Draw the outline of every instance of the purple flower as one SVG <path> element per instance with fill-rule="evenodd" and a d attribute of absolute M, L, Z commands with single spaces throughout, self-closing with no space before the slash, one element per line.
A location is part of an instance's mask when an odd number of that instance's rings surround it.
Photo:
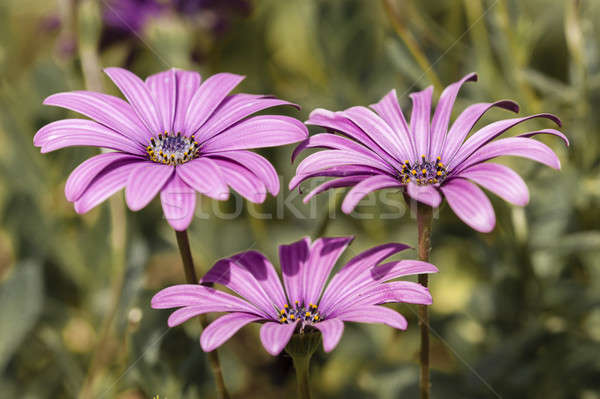
<path fill-rule="evenodd" d="M 443 195 L 456 215 L 474 229 L 483 232 L 490 232 L 495 224 L 495 216 L 490 201 L 477 184 L 515 205 L 526 205 L 529 199 L 527 186 L 518 174 L 504 165 L 483 162 L 500 156 L 509 155 L 528 158 L 560 170 L 560 163 L 555 153 L 547 145 L 529 138 L 538 134 L 549 134 L 561 137 L 568 146 L 568 139 L 558 130 L 544 129 L 494 141 L 492 140 L 512 127 L 533 118 L 548 118 L 560 126 L 560 120 L 550 113 L 497 121 L 483 127 L 467 138 L 473 127 L 486 111 L 495 106 L 518 112 L 518 104 L 506 100 L 493 103 L 476 103 L 466 108 L 448 129 L 452 109 L 459 90 L 463 83 L 477 80 L 477 75 L 473 73 L 447 87 L 442 94 L 431 121 L 432 87 L 410 95 L 413 104 L 410 125 L 406 121 L 398 102 L 395 90 L 390 91 L 381 101 L 371 106 L 375 112 L 359 105 L 337 113 L 318 108 L 312 112 L 307 123 L 341 133 L 344 137 L 328 133 L 314 135 L 299 145 L 294 151 L 293 160 L 303 149 L 319 147 L 328 149 L 309 156 L 300 163 L 295 176 L 290 183 L 291 190 L 307 179 L 319 176 L 336 177 L 317 187 L 304 198 L 305 203 L 315 195 L 332 188 L 353 186 L 344 199 L 342 210 L 349 214 L 364 196 L 375 190 L 394 187 L 402 187 L 411 198 L 436 208 L 440 205 Z"/>
<path fill-rule="evenodd" d="M 167 323 L 172 327 L 182 323 L 195 316 L 210 312 L 228 312 L 207 327 L 199 340 L 204 351 L 211 351 L 220 346 L 244 326 L 252 322 L 264 322 L 259 333 L 264 347 L 271 355 L 277 355 L 286 345 L 295 331 L 302 332 L 306 329 L 317 329 L 322 333 L 324 350 L 329 352 L 337 345 L 343 332 L 344 322 L 382 323 L 398 329 L 405 329 L 408 323 L 403 316 L 390 308 L 376 305 L 397 302 L 431 304 L 432 300 L 428 289 L 411 281 L 388 281 L 407 275 L 437 272 L 437 268 L 431 264 L 415 260 L 395 261 L 379 265 L 384 259 L 407 248 L 407 245 L 391 243 L 372 248 L 351 259 L 324 287 L 336 262 L 351 241 L 351 237 L 321 238 L 312 243 L 309 238 L 278 248 L 285 290 L 282 285 L 275 269 L 268 259 L 258 252 L 249 251 L 218 261 L 200 282 L 222 284 L 242 297 L 235 296 L 201 285 L 179 285 L 166 288 L 156 294 L 152 300 L 152 308 L 180 308 L 171 314 Z"/>
<path fill-rule="evenodd" d="M 195 209 L 196 191 L 218 200 L 226 200 L 229 195 L 229 186 L 251 202 L 261 203 L 265 200 L 267 191 L 275 196 L 279 191 L 279 181 L 275 169 L 265 158 L 246 149 L 284 145 L 306 139 L 308 134 L 305 125 L 293 118 L 285 116 L 263 115 L 246 118 L 257 112 L 273 106 L 294 104 L 268 96 L 244 94 L 228 94 L 245 77 L 228 73 L 215 74 L 202 83 L 199 73 L 172 69 L 148 77 L 145 82 L 129 71 L 119 68 L 107 68 L 105 71 L 126 97 L 128 102 L 106 94 L 84 91 L 60 93 L 48 97 L 44 103 L 73 110 L 89 117 L 94 120 L 69 119 L 53 122 L 41 128 L 34 137 L 34 143 L 44 153 L 70 146 L 91 146 L 107 148 L 115 151 L 94 156 L 81 164 L 70 174 L 65 187 L 66 199 L 73 202 L 77 213 L 85 213 L 124 187 L 129 209 L 136 211 L 145 207 L 159 192 L 165 216 L 175 230 L 185 230 L 190 223 Z"/>

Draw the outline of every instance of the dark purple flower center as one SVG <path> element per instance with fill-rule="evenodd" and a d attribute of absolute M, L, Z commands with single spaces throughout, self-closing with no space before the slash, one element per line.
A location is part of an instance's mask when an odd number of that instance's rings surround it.
<path fill-rule="evenodd" d="M 313 304 L 306 306 L 298 301 L 296 301 L 293 307 L 286 303 L 283 308 L 279 312 L 279 320 L 281 324 L 290 324 L 299 321 L 302 323 L 301 330 L 306 325 L 311 325 L 322 320 L 318 310 L 317 305 Z"/>
<path fill-rule="evenodd" d="M 149 144 L 146 148 L 149 159 L 155 162 L 164 164 L 173 165 L 182 164 L 198 157 L 199 145 L 195 140 L 193 135 L 189 137 L 184 136 L 179 133 L 170 135 L 167 131 L 163 134 L 160 134 L 156 137 L 151 138 Z"/>
<path fill-rule="evenodd" d="M 447 177 L 447 171 L 439 156 L 433 161 L 427 160 L 424 154 L 422 155 L 419 161 L 413 162 L 412 164 L 407 160 L 402 164 L 402 168 L 398 175 L 403 184 L 407 184 L 411 182 L 415 183 L 418 185 L 428 185 L 441 183 Z"/>

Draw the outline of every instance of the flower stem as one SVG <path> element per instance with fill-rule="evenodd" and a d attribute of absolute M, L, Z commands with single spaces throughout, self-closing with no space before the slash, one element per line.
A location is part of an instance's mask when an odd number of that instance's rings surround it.
<path fill-rule="evenodd" d="M 429 318 L 427 305 L 418 305 L 418 312 L 421 339 L 420 358 L 420 399 L 430 399 L 430 393 L 429 356 Z M 418 242 L 418 258 L 422 261 L 429 261 L 431 245 L 432 207 L 418 203 L 417 208 Z M 426 288 L 428 285 L 428 274 L 418 274 L 418 282 Z"/>
<path fill-rule="evenodd" d="M 192 284 L 198 284 L 199 280 L 196 273 L 190 247 L 187 230 L 175 231 L 178 246 L 182 261 L 187 283 Z M 230 397 L 226 388 L 223 376 L 217 351 L 207 352 L 209 364 L 214 376 L 217 389 L 218 398 L 223 399 L 229 399 Z M 198 317 L 203 330 L 208 324 L 206 317 L 207 316 L 203 314 Z"/>
<path fill-rule="evenodd" d="M 321 334 L 318 332 L 303 332 L 305 333 L 294 334 L 285 348 L 286 352 L 292 357 L 293 362 L 296 373 L 299 399 L 311 399 L 309 373 L 310 361 L 313 355 L 321 343 Z"/>

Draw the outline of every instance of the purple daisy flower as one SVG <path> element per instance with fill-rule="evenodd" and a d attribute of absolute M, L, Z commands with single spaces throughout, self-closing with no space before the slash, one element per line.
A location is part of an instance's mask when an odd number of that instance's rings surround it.
<path fill-rule="evenodd" d="M 329 133 L 318 134 L 310 137 L 295 149 L 292 160 L 304 149 L 317 147 L 328 149 L 309 156 L 300 163 L 295 176 L 290 183 L 291 190 L 307 179 L 319 176 L 336 177 L 315 188 L 304 199 L 305 203 L 315 195 L 332 188 L 353 186 L 344 199 L 342 210 L 349 214 L 362 198 L 374 190 L 396 187 L 403 188 L 412 199 L 437 208 L 444 197 L 458 217 L 474 229 L 483 232 L 490 232 L 495 224 L 495 215 L 491 203 L 479 185 L 511 203 L 522 206 L 528 203 L 529 197 L 527 186 L 518 174 L 506 166 L 485 161 L 507 155 L 528 158 L 560 170 L 560 160 L 548 146 L 529 137 L 540 134 L 560 136 L 568 146 L 566 135 L 554 129 L 543 129 L 493 141 L 497 137 L 512 127 L 533 118 L 548 118 L 560 126 L 560 120 L 552 114 L 540 114 L 497 121 L 483 127 L 467 138 L 477 121 L 493 106 L 519 112 L 518 104 L 505 100 L 492 103 L 476 103 L 466 108 L 448 129 L 452 109 L 459 90 L 463 83 L 477 80 L 477 75 L 473 73 L 447 87 L 443 92 L 431 120 L 430 113 L 433 91 L 432 87 L 410 95 L 413 104 L 410 125 L 406 120 L 399 105 L 395 89 L 390 91 L 381 101 L 371 106 L 375 112 L 359 105 L 339 112 L 317 109 L 310 114 L 307 124 L 320 126 L 332 131 L 341 133 L 344 137 Z"/>
<path fill-rule="evenodd" d="M 143 209 L 159 192 L 165 217 L 175 230 L 186 230 L 195 211 L 196 191 L 218 200 L 226 200 L 229 195 L 229 186 L 251 202 L 259 203 L 265 200 L 267 191 L 275 196 L 279 191 L 279 179 L 273 167 L 265 158 L 247 149 L 282 145 L 300 141 L 309 136 L 306 127 L 296 119 L 287 116 L 263 115 L 247 118 L 252 114 L 273 106 L 294 104 L 268 96 L 228 93 L 245 78 L 239 74 L 221 73 L 212 76 L 201 83 L 201 76 L 195 72 L 171 69 L 148 77 L 145 82 L 129 71 L 119 68 L 108 68 L 104 70 L 125 96 L 128 102 L 106 94 L 84 91 L 60 93 L 48 97 L 43 103 L 73 110 L 94 120 L 69 119 L 53 122 L 41 128 L 34 137 L 34 143 L 44 153 L 70 146 L 91 146 L 107 148 L 115 151 L 94 156 L 81 164 L 70 174 L 65 187 L 65 195 L 79 213 L 85 213 L 124 187 L 126 202 L 132 211 Z"/>
<path fill-rule="evenodd" d="M 199 340 L 204 351 L 211 351 L 220 346 L 244 326 L 252 322 L 261 322 L 260 337 L 264 347 L 272 355 L 279 354 L 294 333 L 314 328 L 322 333 L 324 350 L 330 352 L 340 340 L 345 322 L 382 323 L 398 329 L 406 329 L 407 321 L 400 313 L 379 304 L 398 302 L 422 304 L 431 304 L 432 300 L 428 289 L 417 283 L 408 281 L 389 281 L 399 277 L 421 273 L 433 273 L 438 271 L 434 265 L 416 260 L 394 261 L 379 265 L 384 259 L 409 247 L 405 245 L 392 243 L 372 248 L 351 259 L 341 270 L 334 275 L 325 289 L 326 283 L 336 262 L 353 237 L 321 238 L 313 242 L 306 238 L 292 244 L 278 247 L 284 287 L 275 269 L 266 257 L 255 251 L 244 252 L 218 261 L 200 282 L 222 284 L 242 297 L 237 297 L 204 285 L 179 285 L 165 288 L 152 298 L 152 308 L 180 308 L 171 314 L 168 321 L 170 327 L 178 325 L 195 316 L 210 312 L 228 312 L 207 326 Z"/>

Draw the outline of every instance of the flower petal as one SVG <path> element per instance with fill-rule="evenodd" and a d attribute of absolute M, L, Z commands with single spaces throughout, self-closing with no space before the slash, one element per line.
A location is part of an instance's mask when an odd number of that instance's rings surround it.
<path fill-rule="evenodd" d="M 114 131 L 143 145 L 146 145 L 148 134 L 147 129 L 141 120 L 140 120 L 130 104 L 117 97 L 111 96 L 106 94 L 87 91 L 73 91 L 71 92 L 59 93 L 52 95 L 45 99 L 44 104 L 66 108 L 91 118 Z"/>
<path fill-rule="evenodd" d="M 161 202 L 164 214 L 168 222 L 175 230 L 180 231 L 187 229 L 194 215 L 196 203 L 196 192 L 182 180 L 178 177 L 176 173 L 173 173 L 169 181 L 164 186 L 160 194 Z"/>
<path fill-rule="evenodd" d="M 230 338 L 244 326 L 252 322 L 260 320 L 261 318 L 251 314 L 237 312 L 222 316 L 211 323 L 202 333 L 200 340 L 201 347 L 206 353 L 214 350 L 220 346 Z"/>
<path fill-rule="evenodd" d="M 324 293 L 319 304 L 319 310 L 329 313 L 329 307 L 336 301 L 338 296 L 350 282 L 357 278 L 360 274 L 379 263 L 390 256 L 411 247 L 404 244 L 392 243 L 388 243 L 370 249 L 361 253 L 353 258 L 333 276 Z"/>
<path fill-rule="evenodd" d="M 441 186 L 442 191 L 454 213 L 465 223 L 477 231 L 486 233 L 492 231 L 495 225 L 495 213 L 489 200 L 482 190 L 472 183 L 464 179 L 458 178 L 450 179 Z"/>
<path fill-rule="evenodd" d="M 387 175 L 376 175 L 363 180 L 351 189 L 346 196 L 342 204 L 342 212 L 349 214 L 365 196 L 374 191 L 385 188 L 402 187 L 402 184 L 397 180 Z"/>
<path fill-rule="evenodd" d="M 344 328 L 344 322 L 336 318 L 333 318 L 316 323 L 312 326 L 321 331 L 323 343 L 323 347 L 326 352 L 330 352 L 336 347 L 340 340 L 342 336 Z"/>
<path fill-rule="evenodd" d="M 349 150 L 325 150 L 310 155 L 299 164 L 296 171 L 296 175 L 308 174 L 320 171 L 324 171 L 331 168 L 350 165 L 355 166 L 364 166 L 380 170 L 383 173 L 394 174 L 395 172 L 393 168 L 383 161 L 375 156 L 371 156 L 367 154 L 360 153 Z"/>
<path fill-rule="evenodd" d="M 162 132 L 159 114 L 151 94 L 144 82 L 141 79 L 131 72 L 122 68 L 112 67 L 103 69 L 127 99 L 139 117 L 148 129 L 148 139 L 153 136 Z"/>
<path fill-rule="evenodd" d="M 206 274 L 202 279 L 202 283 L 215 283 L 223 285 L 235 292 L 256 306 L 266 318 L 272 318 L 276 317 L 278 311 L 283 305 L 283 303 L 274 303 L 272 297 L 266 292 L 250 270 L 239 261 L 239 257 L 249 256 L 253 256 L 243 253 L 232 257 L 219 260 Z"/>
<path fill-rule="evenodd" d="M 164 186 L 175 170 L 174 166 L 160 164 L 149 161 L 139 163 L 139 164 L 131 173 L 128 180 L 125 192 L 127 205 L 132 211 L 137 211 L 145 207 L 158 193 Z"/>
<path fill-rule="evenodd" d="M 290 305 L 293 307 L 296 301 L 301 303 L 303 299 L 304 285 L 304 270 L 310 258 L 310 247 L 311 245 L 309 237 L 306 237 L 301 240 L 288 245 L 283 245 L 279 246 L 279 256 L 282 274 L 285 287 Z"/>
<path fill-rule="evenodd" d="M 171 286 L 164 289 L 155 294 L 151 301 L 152 308 L 157 309 L 162 309 L 191 306 L 197 306 L 210 303 L 216 306 L 220 306 L 222 310 L 217 311 L 238 311 L 257 315 L 261 315 L 258 308 L 244 300 L 240 298 L 218 290 L 198 284 L 181 284 L 179 285 Z"/>
<path fill-rule="evenodd" d="M 400 107 L 395 89 L 393 89 L 376 104 L 372 104 L 371 106 L 387 123 L 394 131 L 399 145 L 403 152 L 406 153 L 411 163 L 417 159 L 416 151 L 412 142 L 410 130 L 403 113 Z"/>
<path fill-rule="evenodd" d="M 407 186 L 407 192 L 410 197 L 422 203 L 430 206 L 434 208 L 438 207 L 440 205 L 442 198 L 436 187 L 429 185 L 422 186 L 415 184 L 411 182 Z"/>
<path fill-rule="evenodd" d="M 299 109 L 298 105 L 272 97 L 241 93 L 228 96 L 219 106 L 211 116 L 197 132 L 195 136 L 198 141 L 202 142 L 219 134 L 224 130 L 245 118 L 259 111 L 276 106 L 285 105 L 293 106 Z"/>
<path fill-rule="evenodd" d="M 226 151 L 268 147 L 284 145 L 297 142 L 308 138 L 308 131 L 305 125 L 293 118 L 285 116 L 269 115 L 262 115 L 247 119 L 227 129 L 221 133 L 202 144 L 202 149 L 203 153 L 212 153 Z"/>
<path fill-rule="evenodd" d="M 105 168 L 102 172 L 98 174 L 88 186 L 84 193 L 75 201 L 74 206 L 76 212 L 81 214 L 87 212 L 124 187 L 131 172 L 138 164 L 137 160 L 124 163 L 115 163 Z"/>
<path fill-rule="evenodd" d="M 342 150 L 348 150 L 363 154 L 370 157 L 380 158 L 377 154 L 368 148 L 356 142 L 345 137 L 329 133 L 321 133 L 309 137 L 298 145 L 294 150 L 292 154 L 292 163 L 302 151 L 309 148 L 322 148 Z"/>
<path fill-rule="evenodd" d="M 252 171 L 236 162 L 232 162 L 223 158 L 211 157 L 212 159 L 220 169 L 224 180 L 227 184 L 239 194 L 250 202 L 261 203 L 266 199 L 267 190 L 264 184 Z"/>
<path fill-rule="evenodd" d="M 303 282 L 302 302 L 307 306 L 310 304 L 317 304 L 322 294 L 325 283 L 330 275 L 333 268 L 341 255 L 353 239 L 353 237 L 337 237 L 333 238 L 318 238 L 312 245 L 310 249 L 310 256 L 308 262 L 302 271 L 304 275 Z"/>
<path fill-rule="evenodd" d="M 373 175 L 358 175 L 354 176 L 349 176 L 335 179 L 327 181 L 321 184 L 315 188 L 310 192 L 303 198 L 303 203 L 306 203 L 315 196 L 327 190 L 334 188 L 353 186 L 368 178 Z"/>
<path fill-rule="evenodd" d="M 457 82 L 453 83 L 445 88 L 441 95 L 433 116 L 431 124 L 431 132 L 429 158 L 431 159 L 441 155 L 445 137 L 448 130 L 448 126 L 454 104 L 459 91 L 461 87 L 465 82 L 472 81 L 477 81 L 477 74 L 473 73 L 470 73 Z"/>
<path fill-rule="evenodd" d="M 446 136 L 441 155 L 441 159 L 446 163 L 453 158 L 456 152 L 460 147 L 464 140 L 477 122 L 488 110 L 494 107 L 503 108 L 515 112 L 519 112 L 519 107 L 515 102 L 507 100 L 504 100 L 492 103 L 479 103 L 473 104 L 466 108 L 455 120 Z"/>
<path fill-rule="evenodd" d="M 146 78 L 146 84 L 154 99 L 157 112 L 160 116 L 160 132 L 172 132 L 172 129 L 175 113 L 177 89 L 177 84 L 176 73 L 174 69 L 170 69 L 150 76 Z"/>
<path fill-rule="evenodd" d="M 143 161 L 141 159 L 131 155 L 118 152 L 111 152 L 97 155 L 90 158 L 82 163 L 76 168 L 72 172 L 67 180 L 65 187 L 65 196 L 68 201 L 73 202 L 80 198 L 94 178 L 106 168 L 114 163 L 118 163 L 122 161 Z"/>
<path fill-rule="evenodd" d="M 369 290 L 363 291 L 356 298 L 352 298 L 350 303 L 347 305 L 352 307 L 368 305 L 376 305 L 386 303 L 401 303 L 424 304 L 428 305 L 432 304 L 432 298 L 428 289 L 420 284 L 412 281 L 395 281 L 378 285 Z M 345 309 L 342 305 L 338 305 L 338 309 Z M 339 310 L 341 313 L 343 310 Z"/>
<path fill-rule="evenodd" d="M 218 73 L 205 80 L 200 86 L 190 101 L 185 119 L 184 130 L 183 128 L 182 133 L 189 136 L 193 134 L 204 124 L 230 92 L 246 77 L 229 73 Z"/>
<path fill-rule="evenodd" d="M 373 323 L 382 323 L 394 328 L 404 330 L 407 326 L 407 321 L 401 314 L 391 309 L 381 306 L 372 306 L 365 306 L 349 309 L 344 312 L 337 315 L 335 317 L 348 322 Z"/>
<path fill-rule="evenodd" d="M 561 168 L 560 160 L 551 148 L 544 144 L 536 140 L 523 137 L 510 137 L 492 142 L 482 147 L 465 160 L 464 162 L 451 171 L 451 175 L 458 175 L 464 170 L 471 166 L 499 156 L 517 156 L 530 159 L 541 163 L 558 170 Z"/>
<path fill-rule="evenodd" d="M 282 324 L 275 322 L 267 322 L 260 328 L 260 337 L 263 345 L 269 354 L 276 356 L 284 349 L 294 332 L 297 322 L 290 324 Z"/>
<path fill-rule="evenodd" d="M 480 163 L 468 168 L 460 173 L 460 177 L 466 178 L 494 193 L 505 200 L 515 205 L 524 206 L 529 202 L 529 192 L 527 186 L 521 177 L 509 167 L 503 165 L 492 163 Z"/>
<path fill-rule="evenodd" d="M 422 91 L 409 94 L 413 104 L 410 124 L 413 141 L 415 145 L 417 156 L 426 155 L 429 153 L 430 140 L 430 122 L 431 106 L 433 87 L 431 85 Z"/>
<path fill-rule="evenodd" d="M 567 137 L 561 132 L 557 130 L 553 129 L 542 129 L 542 130 L 524 133 L 520 134 L 516 137 L 521 137 L 528 138 L 537 135 L 542 134 L 553 135 L 558 137 L 562 139 L 566 146 L 567 146 L 571 145 Z"/>
<path fill-rule="evenodd" d="M 185 120 L 190 102 L 200 86 L 201 80 L 201 76 L 197 72 L 181 70 L 176 70 L 176 106 L 173 124 L 173 132 L 176 133 L 185 131 Z"/>
<path fill-rule="evenodd" d="M 398 136 L 386 122 L 377 114 L 362 106 L 356 106 L 343 111 L 343 115 L 353 122 L 367 134 L 375 142 L 396 160 L 407 159 L 410 153 L 407 148 L 401 147 Z M 400 167 L 401 165 L 397 160 L 395 166 Z"/>
<path fill-rule="evenodd" d="M 537 114 L 525 117 L 508 119 L 494 122 L 480 129 L 467 139 L 457 152 L 452 160 L 447 161 L 449 170 L 451 170 L 457 165 L 464 161 L 477 150 L 507 130 L 521 123 L 534 118 L 546 118 L 551 120 L 560 126 L 561 124 L 560 120 L 555 116 L 551 114 Z"/>
<path fill-rule="evenodd" d="M 275 169 L 271 163 L 263 157 L 251 151 L 239 150 L 235 151 L 228 151 L 219 154 L 219 157 L 241 165 L 253 172 L 266 187 L 269 192 L 274 196 L 278 194 L 280 188 L 279 177 Z"/>
<path fill-rule="evenodd" d="M 218 200 L 225 200 L 229 198 L 229 189 L 226 183 L 225 179 L 221 170 L 215 161 L 207 157 L 201 157 L 177 166 L 176 171 L 179 177 L 191 187 L 202 194 Z"/>
<path fill-rule="evenodd" d="M 38 131 L 34 137 L 34 145 L 42 147 L 40 152 L 44 153 L 71 146 L 92 146 L 113 149 L 142 156 L 145 152 L 141 145 L 118 133 L 96 122 L 82 119 L 64 119 L 47 124 Z"/>
<path fill-rule="evenodd" d="M 319 170 L 309 173 L 303 173 L 297 174 L 290 180 L 289 189 L 292 190 L 306 180 L 316 177 L 343 177 L 381 174 L 383 171 L 368 166 L 356 165 L 342 165 L 328 168 L 324 170 Z"/>

